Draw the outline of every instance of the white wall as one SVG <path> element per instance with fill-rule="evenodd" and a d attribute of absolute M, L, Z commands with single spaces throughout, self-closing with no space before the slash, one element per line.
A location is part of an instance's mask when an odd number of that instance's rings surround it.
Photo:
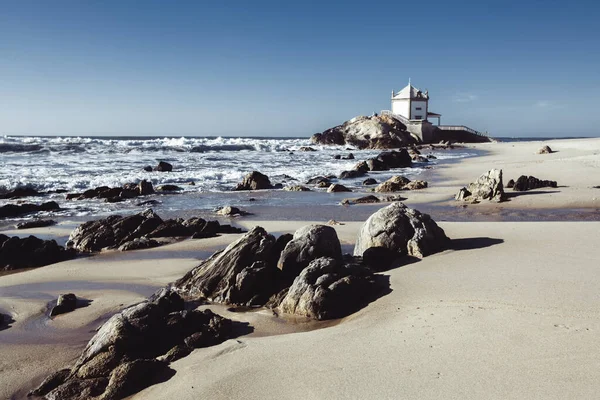
<path fill-rule="evenodd" d="M 398 114 L 403 116 L 406 118 L 410 119 L 409 107 L 409 103 L 410 104 L 408 99 L 393 99 L 392 102 L 392 110 L 391 110 L 394 114 Z"/>
<path fill-rule="evenodd" d="M 413 100 L 411 103 L 411 113 L 410 117 L 411 119 L 415 119 L 426 120 L 427 118 L 427 102 L 425 101 L 417 101 Z M 417 108 L 422 108 L 418 111 Z"/>

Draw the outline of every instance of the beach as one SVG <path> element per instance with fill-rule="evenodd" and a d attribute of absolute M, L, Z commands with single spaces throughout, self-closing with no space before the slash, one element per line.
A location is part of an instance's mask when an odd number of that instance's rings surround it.
<path fill-rule="evenodd" d="M 600 280 L 597 273 L 600 251 L 595 245 L 600 231 L 600 189 L 592 187 L 600 185 L 600 139 L 567 139 L 547 141 L 492 143 L 465 145 L 479 154 L 424 171 L 430 187 L 406 193 L 406 206 L 429 212 L 451 240 L 448 249 L 380 274 L 389 277 L 391 291 L 346 318 L 322 323 L 273 315 L 269 309 L 235 313 L 216 305 L 214 311 L 232 319 L 249 323 L 253 332 L 211 347 L 197 350 L 170 365 L 176 372 L 172 378 L 133 395 L 132 399 L 261 398 L 453 398 L 468 399 L 491 398 L 594 398 L 598 390 L 600 353 L 594 334 L 600 327 Z M 152 249 L 127 252 L 111 251 L 0 277 L 0 310 L 15 319 L 11 327 L 0 332 L 0 398 L 21 398 L 50 373 L 73 363 L 97 328 L 110 316 L 128 306 L 140 302 L 165 285 L 176 280 L 212 254 L 242 235 L 226 233 L 216 238 L 187 240 Z M 343 206 L 334 204 L 351 193 L 333 195 L 327 207 L 297 206 L 293 209 L 247 205 L 254 215 L 230 220 L 246 230 L 258 224 L 277 237 L 311 223 L 341 222 L 335 228 L 344 252 L 351 252 L 363 220 L 384 204 Z M 492 168 L 502 169 L 505 183 L 524 174 L 559 182 L 557 187 L 515 193 L 507 188 L 508 202 L 468 204 L 453 200 L 458 190 Z M 88 306 L 50 320 L 44 311 L 50 301 L 69 291 L 90 302 Z M 65 220 L 57 226 L 30 230 L 34 234 L 65 241 L 74 222 Z M 550 145 L 554 154 L 535 154 L 542 145 Z M 287 218 L 276 218 L 277 211 L 286 213 Z"/>

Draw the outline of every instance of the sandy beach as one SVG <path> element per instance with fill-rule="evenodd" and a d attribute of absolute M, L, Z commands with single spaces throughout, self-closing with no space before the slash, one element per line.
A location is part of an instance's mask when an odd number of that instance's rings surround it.
<path fill-rule="evenodd" d="M 600 222 L 574 221 L 546 222 L 481 222 L 438 222 L 452 240 L 450 249 L 383 273 L 389 277 L 391 292 L 343 320 L 321 323 L 274 317 L 271 311 L 229 312 L 222 306 L 213 310 L 229 318 L 250 323 L 254 332 L 195 352 L 170 365 L 177 373 L 169 380 L 138 392 L 132 399 L 185 399 L 342 398 L 497 399 L 516 398 L 539 399 L 595 398 L 600 386 L 600 347 L 594 333 L 600 329 L 600 280 L 597 273 L 600 251 L 595 245 L 600 233 Z M 104 253 L 0 277 L 0 312 L 11 314 L 14 324 L 0 333 L 0 399 L 21 398 L 51 372 L 72 364 L 96 329 L 114 313 L 149 296 L 159 288 L 175 280 L 241 235 L 227 234 L 216 238 L 185 241 L 147 250 Z M 558 181 L 557 189 L 539 189 L 516 195 L 511 190 L 507 203 L 467 205 L 481 214 L 501 209 L 540 210 L 584 209 L 589 214 L 600 208 L 600 180 L 600 139 L 571 139 L 540 142 L 494 143 L 467 145 L 485 152 L 481 157 L 466 158 L 445 168 L 431 170 L 431 187 L 418 192 L 410 192 L 406 204 L 414 208 L 429 205 L 464 208 L 452 199 L 458 190 L 491 168 L 503 169 L 505 183 L 523 174 Z M 277 236 L 311 223 L 325 223 L 329 218 L 294 221 L 261 220 L 258 214 L 253 220 L 236 219 L 235 224 L 248 228 L 258 224 Z M 49 302 L 70 291 L 91 302 L 88 306 L 50 320 L 45 310 Z M 351 252 L 362 222 L 343 222 L 335 227 L 345 252 Z M 69 230 L 60 226 L 18 232 L 65 239 Z M 549 145 L 555 153 L 536 155 L 541 145 Z"/>

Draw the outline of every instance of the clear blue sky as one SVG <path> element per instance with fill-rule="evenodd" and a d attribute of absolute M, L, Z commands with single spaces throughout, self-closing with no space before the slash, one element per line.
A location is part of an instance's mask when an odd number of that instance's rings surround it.
<path fill-rule="evenodd" d="M 500 136 L 571 136 L 600 134 L 600 7 L 596 2 L 536 1 L 392 1 L 335 2 L 283 1 L 50 1 L 0 0 L 0 134 L 127 135 L 242 135 L 307 136 L 356 116 L 389 108 L 391 89 L 400 90 L 411 77 L 413 85 L 430 91 L 430 110 L 443 114 L 442 123 L 459 123 Z"/>

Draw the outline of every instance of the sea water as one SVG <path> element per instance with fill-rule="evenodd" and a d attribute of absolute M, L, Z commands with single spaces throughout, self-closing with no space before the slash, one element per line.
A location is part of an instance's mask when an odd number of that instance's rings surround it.
<path fill-rule="evenodd" d="M 342 197 L 350 197 L 350 193 L 330 194 L 324 189 L 311 188 L 313 192 L 290 192 L 279 190 L 244 192 L 232 192 L 233 187 L 248 173 L 255 170 L 267 175 L 273 184 L 281 183 L 285 186 L 300 184 L 315 176 L 339 175 L 343 170 L 351 170 L 357 162 L 377 155 L 380 150 L 359 150 L 350 146 L 329 146 L 313 145 L 308 138 L 189 137 L 56 137 L 0 136 L 0 193 L 20 187 L 30 187 L 40 191 L 65 190 L 69 192 L 80 192 L 100 186 L 114 187 L 146 180 L 154 185 L 175 184 L 183 189 L 181 194 L 144 196 L 117 203 L 107 203 L 103 199 L 65 200 L 65 194 L 52 194 L 37 198 L 26 198 L 27 202 L 57 201 L 62 209 L 51 216 L 91 218 L 115 213 L 124 214 L 137 212 L 144 208 L 140 203 L 145 200 L 157 200 L 151 207 L 161 215 L 175 215 L 208 212 L 225 205 L 262 207 L 276 213 L 279 207 L 309 207 L 317 205 L 337 205 Z M 423 151 L 423 155 L 432 154 L 437 158 L 428 163 L 414 163 L 413 167 L 368 174 L 380 182 L 394 175 L 402 175 L 412 180 L 419 179 L 426 170 L 440 163 L 475 155 L 475 150 L 464 149 Z M 356 192 L 367 192 L 362 183 L 365 177 L 339 181 Z M 171 172 L 145 172 L 144 166 L 156 166 L 160 160 L 174 165 Z M 351 152 L 356 159 L 348 160 L 334 159 L 335 155 L 347 156 Z M 17 202 L 22 200 L 0 200 L 0 205 Z M 315 151 L 299 151 L 302 146 L 311 146 Z M 28 219 L 34 216 L 24 216 L 16 220 Z"/>

